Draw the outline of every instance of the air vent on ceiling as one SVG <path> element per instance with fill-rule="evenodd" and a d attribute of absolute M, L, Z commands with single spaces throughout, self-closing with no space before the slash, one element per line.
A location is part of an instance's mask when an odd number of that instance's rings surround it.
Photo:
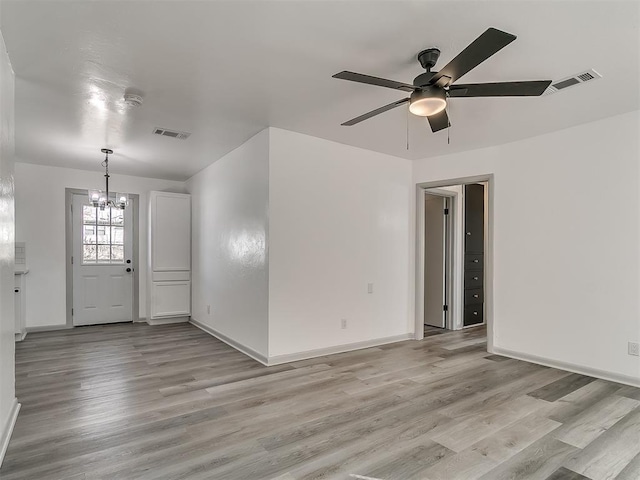
<path fill-rule="evenodd" d="M 192 133 L 175 131 L 161 128 L 155 128 L 153 132 L 154 134 L 184 140 L 188 138 L 191 134 Z"/>
<path fill-rule="evenodd" d="M 597 79 L 603 77 L 599 73 L 592 69 L 591 70 L 577 74 L 573 76 L 558 81 L 551 84 L 544 93 L 546 95 L 552 94 L 569 87 Z"/>

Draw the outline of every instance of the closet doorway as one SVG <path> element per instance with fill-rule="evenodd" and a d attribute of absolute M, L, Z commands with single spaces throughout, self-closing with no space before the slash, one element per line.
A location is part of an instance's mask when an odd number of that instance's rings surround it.
<path fill-rule="evenodd" d="M 420 340 L 424 335 L 424 329 L 433 327 L 455 330 L 487 324 L 488 345 L 492 345 L 492 301 L 493 267 L 491 223 L 492 215 L 492 175 L 459 179 L 442 182 L 418 185 L 417 193 L 416 304 L 416 324 L 415 337 Z"/>

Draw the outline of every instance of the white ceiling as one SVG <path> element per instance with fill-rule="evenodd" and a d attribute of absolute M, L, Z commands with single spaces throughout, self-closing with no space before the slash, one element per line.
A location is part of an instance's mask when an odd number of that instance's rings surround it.
<path fill-rule="evenodd" d="M 1 28 L 16 75 L 16 153 L 19 161 L 100 170 L 100 147 L 113 147 L 112 172 L 180 180 L 188 178 L 269 125 L 403 157 L 414 159 L 511 142 L 639 108 L 640 39 L 638 30 L 640 1 L 586 1 L 307 1 L 59 1 L 1 0 Z M 410 83 L 422 71 L 414 56 L 425 47 L 438 46 L 442 52 L 436 71 L 491 25 L 516 35 L 518 39 L 461 79 L 461 83 L 562 78 L 593 68 L 603 75 L 602 79 L 545 97 L 517 98 L 452 99 L 450 103 L 451 143 L 447 145 L 447 130 L 432 135 L 424 118 L 408 118 L 410 150 L 406 150 L 407 109 L 402 107 L 352 127 L 340 127 L 341 122 L 403 97 L 403 92 L 331 79 L 332 73 L 349 70 Z M 127 87 L 143 93 L 145 103 L 137 109 L 122 109 L 121 99 Z M 154 126 L 193 132 L 186 141 L 153 136 Z"/>

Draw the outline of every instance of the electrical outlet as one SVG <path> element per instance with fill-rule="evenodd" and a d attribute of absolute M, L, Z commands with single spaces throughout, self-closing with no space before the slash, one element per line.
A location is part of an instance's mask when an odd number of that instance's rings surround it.
<path fill-rule="evenodd" d="M 206 306 L 207 314 L 208 315 L 212 314 L 211 313 L 211 306 L 209 305 Z"/>
<path fill-rule="evenodd" d="M 368 293 L 371 294 L 373 293 L 373 289 L 374 285 L 373 283 L 368 283 Z"/>
<path fill-rule="evenodd" d="M 342 329 L 346 329 L 347 327 L 347 319 L 341 319 L 341 327 Z"/>
<path fill-rule="evenodd" d="M 640 343 L 636 342 L 628 342 L 628 354 L 631 355 L 636 356 L 640 356 Z"/>

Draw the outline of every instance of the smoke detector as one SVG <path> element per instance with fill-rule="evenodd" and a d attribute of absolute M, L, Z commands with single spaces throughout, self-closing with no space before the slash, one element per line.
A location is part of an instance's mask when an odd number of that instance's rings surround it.
<path fill-rule="evenodd" d="M 143 100 L 142 96 L 136 94 L 130 93 L 125 93 L 124 96 L 124 103 L 128 106 L 133 107 L 137 107 L 143 104 Z"/>

